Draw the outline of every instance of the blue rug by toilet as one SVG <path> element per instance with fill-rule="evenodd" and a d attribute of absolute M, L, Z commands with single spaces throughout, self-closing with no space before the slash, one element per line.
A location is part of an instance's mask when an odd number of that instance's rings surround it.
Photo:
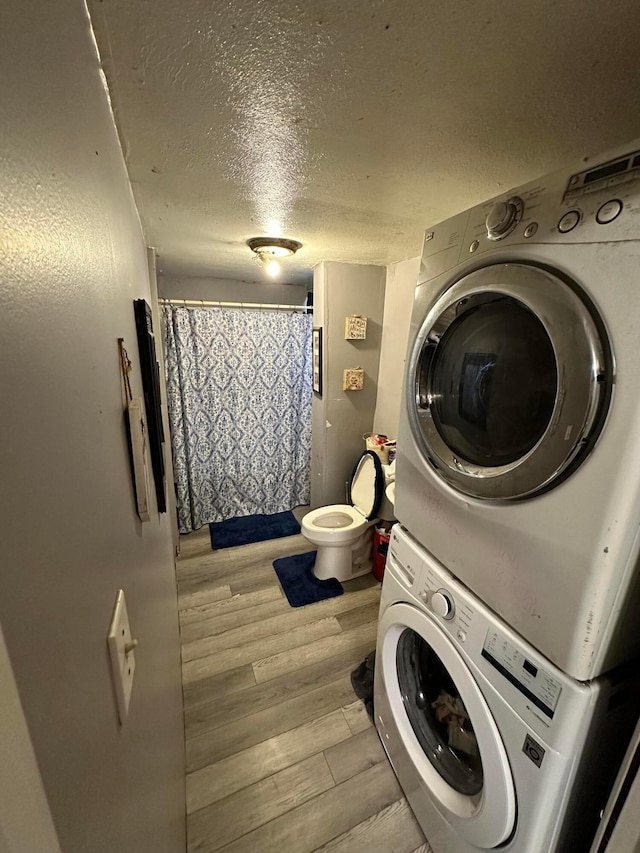
<path fill-rule="evenodd" d="M 343 587 L 337 579 L 320 580 L 312 573 L 317 551 L 313 551 L 278 559 L 272 563 L 288 600 L 292 607 L 304 606 L 343 594 Z"/>
<path fill-rule="evenodd" d="M 209 523 L 212 550 L 239 546 L 267 540 L 280 538 L 300 533 L 300 526 L 291 510 L 269 515 L 259 514 L 242 517 L 237 517 L 221 522 Z"/>

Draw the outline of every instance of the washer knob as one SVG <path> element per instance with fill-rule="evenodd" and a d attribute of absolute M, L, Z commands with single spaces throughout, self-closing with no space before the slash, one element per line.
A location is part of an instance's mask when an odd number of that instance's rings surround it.
<path fill-rule="evenodd" d="M 446 591 L 441 590 L 434 593 L 431 598 L 431 606 L 435 614 L 445 619 L 449 619 L 453 618 L 455 606 L 452 598 Z"/>
<path fill-rule="evenodd" d="M 524 208 L 524 203 L 520 197 L 515 196 L 504 202 L 499 202 L 494 205 L 487 216 L 486 221 L 487 235 L 490 240 L 495 241 L 499 240 L 507 236 L 515 227 L 521 219 Z"/>

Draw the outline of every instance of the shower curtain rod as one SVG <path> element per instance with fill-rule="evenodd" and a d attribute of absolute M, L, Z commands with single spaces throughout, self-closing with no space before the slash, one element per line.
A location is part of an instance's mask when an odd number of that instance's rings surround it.
<path fill-rule="evenodd" d="M 302 305 L 261 303 L 232 302 L 201 300 L 195 300 L 164 298 L 159 298 L 158 303 L 164 305 L 175 305 L 179 307 L 225 307 L 259 309 L 268 310 L 307 311 L 307 306 Z"/>

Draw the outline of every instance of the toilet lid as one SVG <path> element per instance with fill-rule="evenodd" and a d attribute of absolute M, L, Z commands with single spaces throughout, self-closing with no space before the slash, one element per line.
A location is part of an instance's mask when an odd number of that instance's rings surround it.
<path fill-rule="evenodd" d="M 372 451 L 365 451 L 358 460 L 353 470 L 350 485 L 350 499 L 353 506 L 368 520 L 375 518 L 379 509 L 383 496 L 385 481 L 381 462 L 378 456 Z"/>

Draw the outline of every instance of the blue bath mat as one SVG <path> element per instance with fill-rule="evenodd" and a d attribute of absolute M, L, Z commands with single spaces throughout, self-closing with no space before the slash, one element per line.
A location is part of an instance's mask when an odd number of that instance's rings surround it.
<path fill-rule="evenodd" d="M 312 551 L 301 554 L 278 559 L 272 563 L 291 607 L 299 607 L 341 595 L 344 590 L 338 579 L 319 580 L 313 574 L 313 568 L 317 552 Z"/>
<path fill-rule="evenodd" d="M 291 510 L 270 515 L 260 514 L 242 517 L 236 517 L 222 522 L 209 523 L 211 542 L 211 548 L 218 549 L 238 546 L 294 535 L 300 533 L 300 526 Z"/>

